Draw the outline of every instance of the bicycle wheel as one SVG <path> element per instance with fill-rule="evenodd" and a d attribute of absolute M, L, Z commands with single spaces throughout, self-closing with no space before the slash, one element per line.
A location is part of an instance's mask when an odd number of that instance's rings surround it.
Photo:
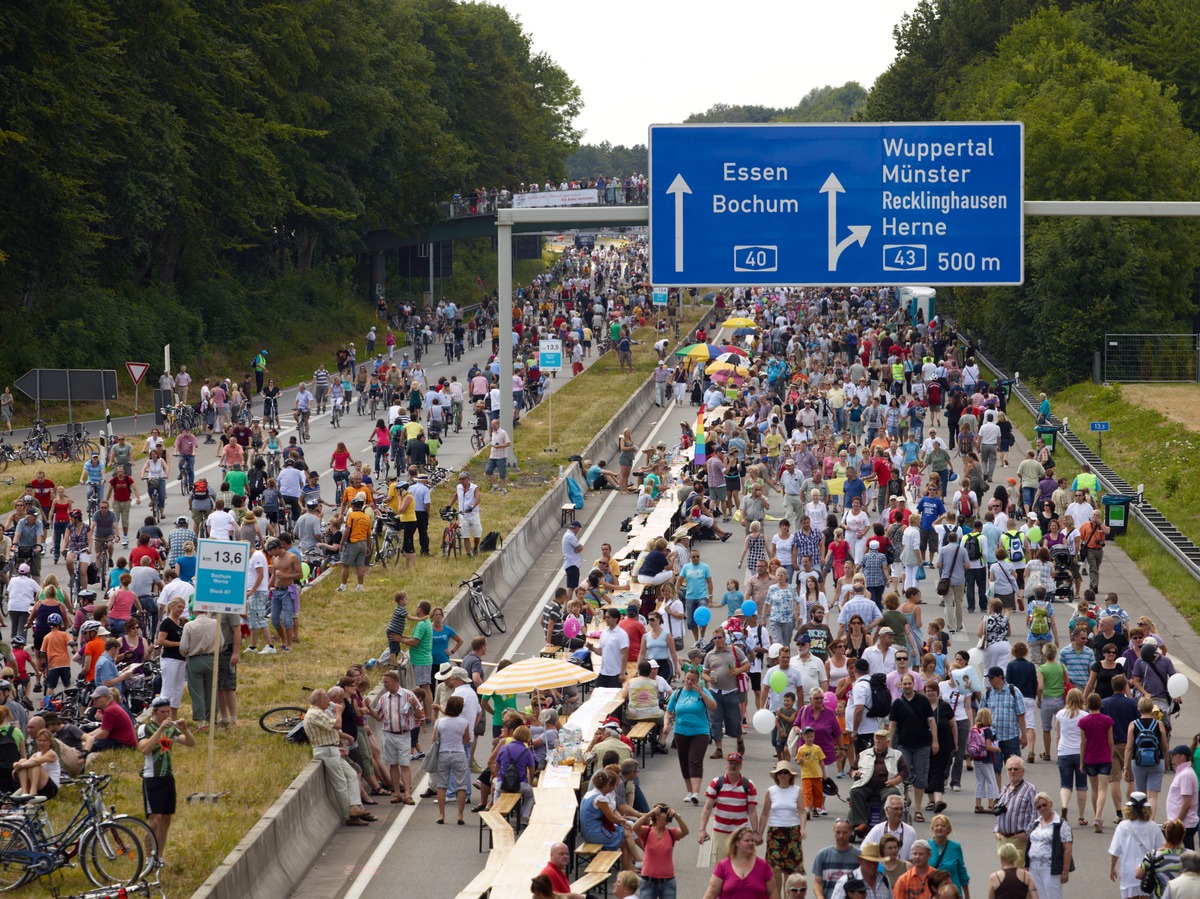
<path fill-rule="evenodd" d="M 125 826 L 111 821 L 98 823 L 95 829 L 84 834 L 80 841 L 79 856 L 85 874 L 95 886 L 131 886 L 140 880 L 145 862 L 145 854 L 135 834 Z"/>
<path fill-rule="evenodd" d="M 21 887 L 38 874 L 31 864 L 32 855 L 35 851 L 33 839 L 23 827 L 14 826 L 13 822 L 4 822 L 0 829 L 0 891 L 10 891 Z"/>
<path fill-rule="evenodd" d="M 476 431 L 472 433 L 471 440 L 471 446 L 476 451 L 481 451 L 484 447 L 484 440 L 483 436 L 480 432 Z"/>
<path fill-rule="evenodd" d="M 441 545 L 443 556 L 447 558 L 451 554 L 454 534 L 451 527 L 446 527 L 443 531 Z"/>
<path fill-rule="evenodd" d="M 9 458 L 7 453 L 0 452 L 0 473 L 1 473 L 7 470 L 9 463 Z"/>
<path fill-rule="evenodd" d="M 111 816 L 111 820 L 131 831 L 138 839 L 140 844 L 143 848 L 144 862 L 141 877 L 149 876 L 155 858 L 158 854 L 157 839 L 153 831 L 146 822 L 141 819 L 125 814 Z"/>
<path fill-rule="evenodd" d="M 482 602 L 483 594 L 472 593 L 469 602 L 469 608 L 472 618 L 482 635 L 486 636 L 490 636 L 492 632 L 491 621 Z"/>
<path fill-rule="evenodd" d="M 293 728 L 302 721 L 306 710 L 298 707 L 277 707 L 268 710 L 260 716 L 259 723 L 262 728 L 269 733 L 286 734 Z"/>
<path fill-rule="evenodd" d="M 482 597 L 482 603 L 491 621 L 500 633 L 506 633 L 506 624 L 503 612 L 492 598 L 484 594 Z"/>

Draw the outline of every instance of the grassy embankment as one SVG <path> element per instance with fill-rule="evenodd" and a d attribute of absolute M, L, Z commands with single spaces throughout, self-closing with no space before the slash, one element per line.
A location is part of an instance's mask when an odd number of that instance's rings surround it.
<path fill-rule="evenodd" d="M 443 559 L 435 546 L 434 556 L 420 559 L 417 568 L 409 572 L 372 568 L 364 594 L 334 592 L 335 582 L 331 577 L 303 594 L 301 641 L 292 653 L 263 657 L 246 654 L 239 669 L 239 727 L 217 732 L 213 789 L 228 794 L 217 804 L 180 804 L 165 855 L 170 863 L 163 881 L 170 895 L 187 895 L 195 890 L 290 783 L 311 755 L 307 747 L 294 747 L 256 727 L 257 717 L 275 705 L 304 705 L 312 687 L 332 684 L 349 664 L 378 655 L 384 646 L 383 629 L 393 607 L 392 594 L 406 589 L 413 602 L 423 599 L 438 605 L 449 601 L 458 590 L 458 583 L 476 569 L 473 559 Z M 507 534 L 538 501 L 571 454 L 579 452 L 655 367 L 652 329 L 644 329 L 635 336 L 644 343 L 635 348 L 635 372 L 620 372 L 613 354 L 604 357 L 554 395 L 554 453 L 546 453 L 549 411 L 545 402 L 524 418 L 513 437 L 521 467 L 505 497 L 485 493 L 482 507 L 484 528 Z M 116 778 L 107 798 L 120 809 L 134 813 L 141 807 L 139 763 L 131 754 L 121 754 L 112 760 Z M 205 789 L 206 742 L 195 749 L 180 748 L 174 760 L 181 796 Z M 453 501 L 453 483 L 435 489 L 434 509 Z M 706 307 L 689 306 L 682 320 L 689 330 Z M 83 876 L 74 871 L 65 878 L 65 889 L 83 889 Z M 468 465 L 477 482 L 484 482 L 481 458 Z M 441 528 L 431 523 L 432 542 L 437 545 Z M 40 881 L 33 889 L 46 889 Z"/>

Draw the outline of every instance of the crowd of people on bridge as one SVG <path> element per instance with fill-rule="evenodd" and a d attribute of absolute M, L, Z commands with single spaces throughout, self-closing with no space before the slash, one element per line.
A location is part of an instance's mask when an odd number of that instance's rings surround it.
<path fill-rule="evenodd" d="M 644 174 L 631 173 L 623 176 L 598 174 L 590 177 L 526 182 L 519 183 L 516 188 L 511 190 L 507 187 L 479 187 L 455 194 L 451 200 L 451 217 L 494 213 L 499 208 L 512 207 L 514 195 L 588 189 L 597 191 L 597 202 L 602 205 L 625 204 L 644 205 L 647 201 L 648 180 Z"/>

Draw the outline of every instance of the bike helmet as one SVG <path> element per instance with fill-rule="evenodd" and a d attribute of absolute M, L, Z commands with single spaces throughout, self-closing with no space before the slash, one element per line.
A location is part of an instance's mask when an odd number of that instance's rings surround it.
<path fill-rule="evenodd" d="M 64 622 L 60 613 L 52 613 L 47 617 L 47 621 L 50 626 L 61 626 Z"/>
<path fill-rule="evenodd" d="M 175 522 L 177 526 L 184 527 L 188 524 L 188 520 L 186 516 L 178 516 Z"/>
<path fill-rule="evenodd" d="M 72 518 L 83 519 L 83 511 L 79 509 L 73 509 L 70 514 L 70 517 Z"/>
<path fill-rule="evenodd" d="M 311 498 L 306 502 L 307 508 L 317 508 L 320 504 L 320 500 L 317 498 Z"/>
<path fill-rule="evenodd" d="M 12 646 L 16 647 L 23 646 L 27 643 L 26 638 L 23 636 L 19 635 L 12 638 L 10 642 Z"/>
<path fill-rule="evenodd" d="M 81 627 L 81 631 L 85 632 L 91 630 L 101 628 L 101 623 L 96 620 L 88 620 L 90 621 L 85 621 Z"/>

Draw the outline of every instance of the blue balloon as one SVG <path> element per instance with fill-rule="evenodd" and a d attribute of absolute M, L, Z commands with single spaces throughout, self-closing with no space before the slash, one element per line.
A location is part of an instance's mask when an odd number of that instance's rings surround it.
<path fill-rule="evenodd" d="M 757 614 L 757 604 L 752 600 L 746 600 L 741 607 L 741 611 L 742 615 L 748 617 Z"/>
<path fill-rule="evenodd" d="M 696 609 L 693 616 L 696 624 L 701 627 L 704 627 L 708 625 L 711 619 L 711 611 L 706 607 L 703 606 Z"/>

